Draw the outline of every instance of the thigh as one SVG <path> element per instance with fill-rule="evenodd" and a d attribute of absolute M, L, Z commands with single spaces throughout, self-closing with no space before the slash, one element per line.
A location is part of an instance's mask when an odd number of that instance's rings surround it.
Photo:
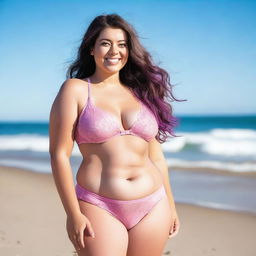
<path fill-rule="evenodd" d="M 79 256 L 111 256 L 115 255 L 122 256 L 126 256 L 127 249 L 128 245 L 128 234 L 127 230 L 123 224 L 117 219 L 105 210 L 97 206 L 90 203 L 79 200 L 79 203 L 81 211 L 89 220 L 91 224 L 95 234 L 95 238 L 84 236 L 85 248 L 77 252 Z"/>
<path fill-rule="evenodd" d="M 171 224 L 171 211 L 167 196 L 163 197 L 154 207 L 138 224 L 128 231 L 129 241 L 128 247 L 127 256 L 161 256 L 163 252 L 166 243 L 168 239 L 169 232 Z"/>

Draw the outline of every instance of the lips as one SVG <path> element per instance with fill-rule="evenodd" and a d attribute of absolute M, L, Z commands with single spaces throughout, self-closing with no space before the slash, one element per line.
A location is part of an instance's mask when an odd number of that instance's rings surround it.
<path fill-rule="evenodd" d="M 117 60 L 115 59 L 119 60 L 122 58 L 104 58 L 107 60 Z"/>
<path fill-rule="evenodd" d="M 111 64 L 117 64 L 120 60 L 120 58 L 105 58 L 106 62 L 110 63 Z"/>

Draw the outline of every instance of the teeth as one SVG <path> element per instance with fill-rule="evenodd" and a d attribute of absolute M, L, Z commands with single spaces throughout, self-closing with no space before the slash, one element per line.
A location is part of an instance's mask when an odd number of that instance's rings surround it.
<path fill-rule="evenodd" d="M 114 64 L 118 63 L 119 59 L 117 58 L 118 59 L 114 58 L 116 59 L 110 59 L 106 58 L 107 61 L 113 64 Z"/>

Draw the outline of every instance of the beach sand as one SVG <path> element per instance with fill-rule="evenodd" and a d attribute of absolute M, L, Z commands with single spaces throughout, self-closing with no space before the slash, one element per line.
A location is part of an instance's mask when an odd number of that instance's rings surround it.
<path fill-rule="evenodd" d="M 68 238 L 65 227 L 66 215 L 55 187 L 53 177 L 49 174 L 36 173 L 30 171 L 7 167 L 0 167 L 0 255 L 7 256 L 57 256 L 76 255 L 75 251 L 72 244 Z M 252 214 L 210 209 L 186 204 L 175 203 L 178 212 L 181 224 L 180 230 L 177 236 L 168 240 L 163 255 L 176 256 L 206 256 L 210 255 L 227 256 L 256 256 L 256 245 L 255 241 L 256 233 L 256 216 Z"/>

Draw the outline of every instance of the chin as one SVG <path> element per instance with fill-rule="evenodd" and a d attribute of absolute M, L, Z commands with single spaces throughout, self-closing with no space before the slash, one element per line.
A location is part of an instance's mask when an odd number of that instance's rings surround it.
<path fill-rule="evenodd" d="M 117 67 L 109 68 L 105 67 L 104 70 L 108 71 L 106 72 L 114 73 L 118 72 L 124 67 Z"/>

